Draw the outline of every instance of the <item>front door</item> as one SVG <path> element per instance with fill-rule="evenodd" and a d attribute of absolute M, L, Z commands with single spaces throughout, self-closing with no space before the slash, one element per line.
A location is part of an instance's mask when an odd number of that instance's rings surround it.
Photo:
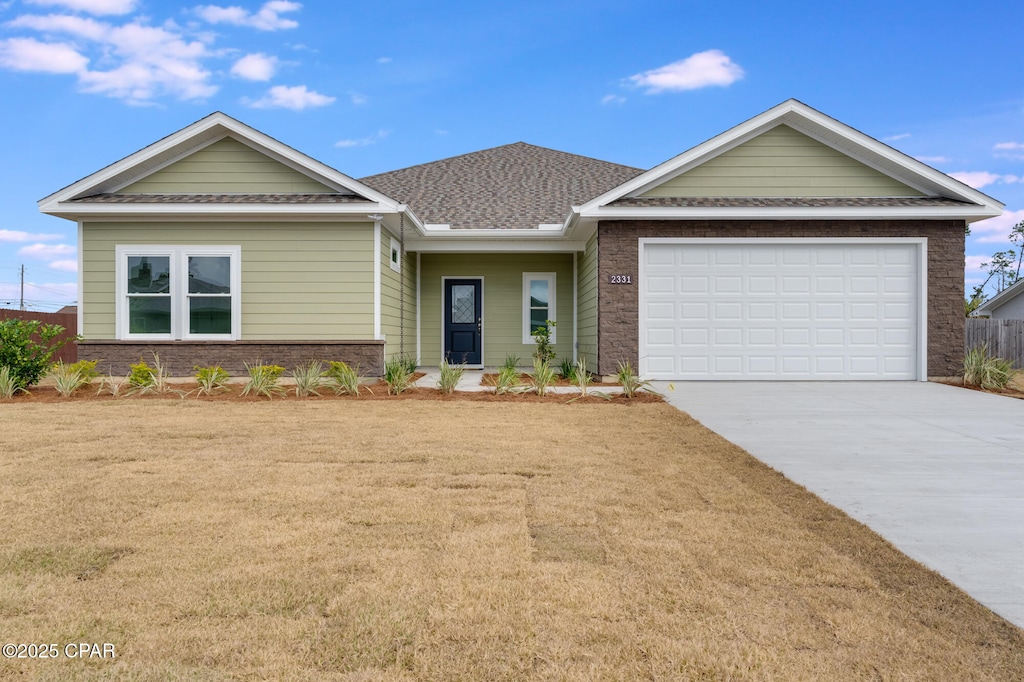
<path fill-rule="evenodd" d="M 455 364 L 482 365 L 482 307 L 481 303 L 482 281 L 478 279 L 445 279 L 444 284 L 444 358 L 450 363 Z"/>

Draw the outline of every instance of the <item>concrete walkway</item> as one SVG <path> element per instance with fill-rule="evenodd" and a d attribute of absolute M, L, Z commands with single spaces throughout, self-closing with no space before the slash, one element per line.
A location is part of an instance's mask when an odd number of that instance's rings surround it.
<path fill-rule="evenodd" d="M 1024 628 L 1024 401 L 935 383 L 913 382 L 690 382 L 656 382 L 656 386 L 673 405 L 879 533 L 906 554 L 938 572 L 1006 619 Z"/>

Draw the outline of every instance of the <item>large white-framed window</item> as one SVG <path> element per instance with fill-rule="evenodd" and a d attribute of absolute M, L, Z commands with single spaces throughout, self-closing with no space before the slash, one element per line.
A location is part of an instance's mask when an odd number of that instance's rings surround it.
<path fill-rule="evenodd" d="M 241 246 L 183 245 L 117 245 L 116 250 L 116 333 L 118 339 L 141 340 L 236 340 L 240 338 L 241 320 Z"/>
<path fill-rule="evenodd" d="M 551 320 L 557 322 L 556 309 L 556 273 L 537 273 L 523 272 L 523 344 L 534 344 L 533 335 L 538 328 L 546 326 L 546 321 Z M 553 328 L 549 337 L 553 344 L 556 340 L 557 328 Z"/>

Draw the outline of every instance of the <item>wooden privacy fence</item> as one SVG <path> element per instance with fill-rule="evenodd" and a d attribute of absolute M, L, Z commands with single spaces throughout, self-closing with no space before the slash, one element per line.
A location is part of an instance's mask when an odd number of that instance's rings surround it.
<path fill-rule="evenodd" d="M 965 351 L 980 345 L 987 345 L 991 355 L 1013 361 L 1016 368 L 1024 368 L 1024 320 L 1016 319 L 982 319 L 968 318 L 966 322 Z"/>
<path fill-rule="evenodd" d="M 53 313 L 0 309 L 0 321 L 10 319 L 38 320 L 44 324 L 57 324 L 63 326 L 66 330 L 57 338 L 74 338 L 77 333 L 77 313 Z M 78 358 L 78 349 L 76 341 L 65 344 L 53 358 L 54 362 L 61 359 L 66 363 L 76 362 Z"/>

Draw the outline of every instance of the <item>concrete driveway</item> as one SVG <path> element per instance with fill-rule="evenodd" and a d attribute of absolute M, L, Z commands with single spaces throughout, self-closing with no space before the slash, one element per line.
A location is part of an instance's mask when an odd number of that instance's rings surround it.
<path fill-rule="evenodd" d="M 675 382 L 671 391 L 667 382 L 654 383 L 672 404 L 880 534 L 909 556 L 943 575 L 987 607 L 1019 626 L 1024 627 L 1024 401 L 933 383 L 907 382 Z"/>

